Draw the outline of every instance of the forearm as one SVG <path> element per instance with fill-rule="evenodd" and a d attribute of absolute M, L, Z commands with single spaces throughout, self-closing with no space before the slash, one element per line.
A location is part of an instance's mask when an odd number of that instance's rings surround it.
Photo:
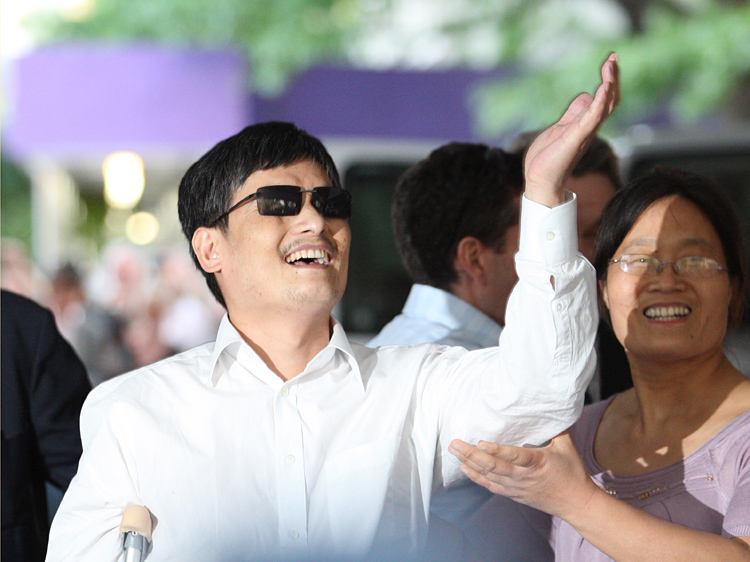
<path fill-rule="evenodd" d="M 520 403 L 533 407 L 532 418 L 553 421 L 539 441 L 526 440 L 513 443 L 520 445 L 526 443 L 541 444 L 565 429 L 578 418 L 585 388 L 594 371 L 594 344 L 598 319 L 597 315 L 595 274 L 591 266 L 577 253 L 576 209 L 570 193 L 571 200 L 552 211 L 523 199 L 520 249 L 516 260 L 519 282 L 507 305 L 506 314 L 506 327 L 501 336 L 501 360 L 507 361 L 509 375 L 520 394 Z M 523 422 L 529 428 L 537 425 L 534 419 Z"/>
<path fill-rule="evenodd" d="M 725 562 L 750 562 L 750 547 L 741 539 L 732 539 L 690 528 L 661 519 L 597 489 L 591 496 L 590 501 L 562 517 L 589 542 L 617 562 L 681 562 L 687 560 L 694 562 L 714 562 L 718 560 Z"/>
<path fill-rule="evenodd" d="M 108 399 L 115 380 L 94 389 L 82 410 L 81 417 L 81 433 L 85 451 L 81 458 L 76 476 L 71 483 L 51 524 L 47 562 L 75 560 L 117 560 L 122 550 L 119 535 L 119 527 L 124 510 L 129 505 L 141 503 L 138 475 L 133 452 L 134 434 L 133 429 L 135 416 L 133 411 Z"/>

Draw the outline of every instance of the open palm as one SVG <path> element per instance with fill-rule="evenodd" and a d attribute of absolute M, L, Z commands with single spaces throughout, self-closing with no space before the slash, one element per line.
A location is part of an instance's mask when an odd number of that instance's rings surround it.
<path fill-rule="evenodd" d="M 526 195 L 531 199 L 548 206 L 555 206 L 563 201 L 563 183 L 591 142 L 598 128 L 614 109 L 619 99 L 619 87 L 617 57 L 613 52 L 602 65 L 601 73 L 602 81 L 594 96 L 587 93 L 580 94 L 573 100 L 559 121 L 539 134 L 527 151 L 525 161 Z"/>

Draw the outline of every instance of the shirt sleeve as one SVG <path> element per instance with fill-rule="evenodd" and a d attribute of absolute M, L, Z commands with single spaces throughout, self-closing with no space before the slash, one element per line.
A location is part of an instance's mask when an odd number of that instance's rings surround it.
<path fill-rule="evenodd" d="M 128 452 L 133 450 L 132 442 L 135 437 L 130 429 L 133 416 L 132 405 L 126 402 L 112 400 L 113 392 L 119 381 L 115 379 L 97 386 L 84 404 L 81 416 L 81 432 L 83 444 L 83 453 L 78 471 L 63 499 L 51 527 L 46 561 L 93 561 L 113 562 L 121 559 L 123 553 L 119 528 L 124 510 L 138 497 L 137 484 L 133 479 L 137 472 L 135 461 Z"/>
<path fill-rule="evenodd" d="M 519 280 L 510 297 L 506 312 L 506 325 L 500 336 L 499 347 L 463 353 L 459 350 L 444 349 L 425 365 L 430 372 L 424 390 L 424 413 L 437 417 L 437 464 L 435 478 L 447 485 L 463 477 L 458 460 L 448 452 L 448 444 L 456 437 L 471 443 L 487 440 L 514 445 L 540 445 L 570 426 L 580 416 L 585 389 L 594 372 L 595 362 L 594 342 L 598 323 L 595 276 L 593 268 L 577 251 L 577 240 L 575 196 L 570 193 L 568 201 L 552 209 L 522 198 L 519 253 L 515 257 Z"/>
<path fill-rule="evenodd" d="M 745 435 L 735 462 L 735 466 L 731 467 L 737 475 L 727 509 L 723 524 L 722 535 L 728 537 L 750 537 L 750 437 Z"/>

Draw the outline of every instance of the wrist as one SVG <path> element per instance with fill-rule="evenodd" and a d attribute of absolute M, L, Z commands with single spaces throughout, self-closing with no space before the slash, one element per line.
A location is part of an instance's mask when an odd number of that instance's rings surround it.
<path fill-rule="evenodd" d="M 529 184 L 527 184 L 525 188 L 524 195 L 530 200 L 545 206 L 552 208 L 567 202 L 566 192 L 561 188 L 539 187 Z"/>
<path fill-rule="evenodd" d="M 595 520 L 598 507 L 601 501 L 606 501 L 613 498 L 597 485 L 588 477 L 586 482 L 582 487 L 582 491 L 575 495 L 576 501 L 570 502 L 565 509 L 556 515 L 580 532 L 581 529 L 586 527 L 587 521 Z"/>

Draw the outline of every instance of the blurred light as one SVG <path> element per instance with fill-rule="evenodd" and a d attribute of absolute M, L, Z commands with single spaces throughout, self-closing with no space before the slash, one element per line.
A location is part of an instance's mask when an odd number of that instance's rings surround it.
<path fill-rule="evenodd" d="M 105 200 L 109 206 L 121 209 L 132 209 L 140 200 L 144 191 L 145 181 L 143 161 L 137 154 L 126 152 L 117 152 L 109 155 L 105 160 L 103 166 Z"/>
<path fill-rule="evenodd" d="M 158 220 L 153 214 L 146 212 L 138 212 L 130 216 L 127 221 L 125 227 L 126 236 L 133 243 L 139 245 L 145 245 L 154 241 L 159 233 L 159 224 Z"/>
<path fill-rule="evenodd" d="M 107 211 L 105 216 L 104 223 L 110 233 L 116 236 L 122 236 L 125 231 L 125 224 L 132 213 L 128 210 L 116 209 L 110 207 Z"/>

